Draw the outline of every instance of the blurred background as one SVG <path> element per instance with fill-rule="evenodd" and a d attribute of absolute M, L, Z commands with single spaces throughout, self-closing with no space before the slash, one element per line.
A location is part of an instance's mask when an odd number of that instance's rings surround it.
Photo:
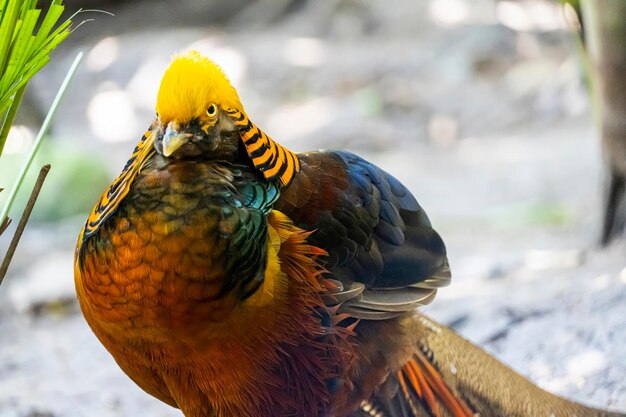
<path fill-rule="evenodd" d="M 51 64 L 33 79 L 1 160 L 1 185 L 9 187 L 76 52 L 85 51 L 85 61 L 63 102 L 37 161 L 53 167 L 0 293 L 0 417 L 177 416 L 181 414 L 143 393 L 119 369 L 87 328 L 75 301 L 72 264 L 75 241 L 89 210 L 121 168 L 154 116 L 154 104 L 160 78 L 174 52 L 195 48 L 220 63 L 236 86 L 252 120 L 279 142 L 296 151 L 324 148 L 349 149 L 380 165 L 410 187 L 447 243 L 454 282 L 424 311 L 450 326 L 544 388 L 592 405 L 626 410 L 626 244 L 618 242 L 598 250 L 601 216 L 602 154 L 570 19 L 558 1 L 430 0 L 326 0 L 179 0 L 175 3 L 163 0 L 66 0 L 68 16 L 80 8 L 105 10 L 115 15 L 85 11 L 73 19 L 83 23 L 53 55 Z M 19 217 L 19 203 L 11 217 Z M 8 243 L 1 241 L 0 254 Z"/>

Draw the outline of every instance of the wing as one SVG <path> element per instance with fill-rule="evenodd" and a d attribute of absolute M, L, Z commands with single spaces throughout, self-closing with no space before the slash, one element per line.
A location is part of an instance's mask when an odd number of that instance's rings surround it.
<path fill-rule="evenodd" d="M 395 178 L 373 164 L 349 152 L 331 151 L 321 151 L 299 154 L 301 171 L 290 185 L 284 188 L 274 208 L 286 214 L 301 228 L 315 231 L 309 239 L 310 243 L 326 250 L 329 254 L 326 266 L 333 278 L 340 282 L 343 290 L 337 296 L 339 300 L 352 299 L 352 313 L 363 318 L 388 318 L 426 303 L 434 297 L 434 289 L 449 284 L 450 276 L 445 246 L 439 235 L 434 231 L 426 214 L 409 191 Z"/>

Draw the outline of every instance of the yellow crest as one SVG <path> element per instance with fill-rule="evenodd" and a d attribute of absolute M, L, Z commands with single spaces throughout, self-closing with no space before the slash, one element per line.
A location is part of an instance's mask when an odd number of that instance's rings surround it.
<path fill-rule="evenodd" d="M 238 94 L 221 68 L 216 64 L 196 51 L 192 51 L 188 53 L 176 55 L 163 76 L 157 98 L 156 110 L 162 123 L 166 124 L 173 120 L 181 123 L 185 123 L 204 114 L 210 104 L 214 103 L 223 107 L 242 108 Z"/>
<path fill-rule="evenodd" d="M 172 121 L 184 124 L 205 114 L 209 105 L 215 104 L 230 117 L 239 132 L 247 153 L 253 164 L 268 181 L 278 179 L 283 186 L 288 185 L 300 170 L 300 163 L 296 154 L 278 144 L 249 120 L 244 110 L 236 90 L 219 66 L 196 51 L 175 56 L 165 73 L 158 93 L 156 110 L 162 124 L 166 124 Z"/>

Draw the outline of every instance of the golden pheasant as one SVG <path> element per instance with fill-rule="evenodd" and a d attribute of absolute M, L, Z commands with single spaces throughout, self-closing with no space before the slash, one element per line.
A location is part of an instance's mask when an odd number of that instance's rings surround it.
<path fill-rule="evenodd" d="M 446 384 L 428 343 L 433 342 L 432 334 L 445 334 L 415 312 L 415 308 L 432 300 L 437 289 L 451 281 L 445 247 L 416 200 L 400 182 L 376 166 L 348 152 L 324 151 L 296 154 L 276 143 L 249 119 L 234 88 L 218 66 L 196 52 L 176 56 L 162 78 L 156 105 L 157 117 L 142 138 L 122 172 L 96 204 L 79 236 L 75 259 L 75 276 L 78 298 L 88 324 L 119 365 L 144 391 L 179 409 L 188 417 L 377 416 L 381 417 L 454 416 L 491 415 L 463 384 Z M 567 416 L 555 408 L 554 416 Z"/>

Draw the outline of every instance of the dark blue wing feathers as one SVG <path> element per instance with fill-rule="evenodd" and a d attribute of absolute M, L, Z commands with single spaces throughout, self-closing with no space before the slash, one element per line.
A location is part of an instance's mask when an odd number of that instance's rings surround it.
<path fill-rule="evenodd" d="M 437 233 L 432 229 L 429 219 L 409 190 L 395 178 L 375 165 L 351 153 L 343 151 L 322 151 L 299 154 L 303 169 L 291 185 L 283 189 L 275 207 L 288 215 L 298 226 L 315 231 L 309 239 L 314 244 L 329 252 L 327 268 L 337 279 L 363 282 L 369 289 L 386 289 L 399 288 L 418 283 L 432 277 L 447 266 L 445 245 Z M 296 210 L 292 202 L 301 197 L 304 186 L 309 200 Z"/>

